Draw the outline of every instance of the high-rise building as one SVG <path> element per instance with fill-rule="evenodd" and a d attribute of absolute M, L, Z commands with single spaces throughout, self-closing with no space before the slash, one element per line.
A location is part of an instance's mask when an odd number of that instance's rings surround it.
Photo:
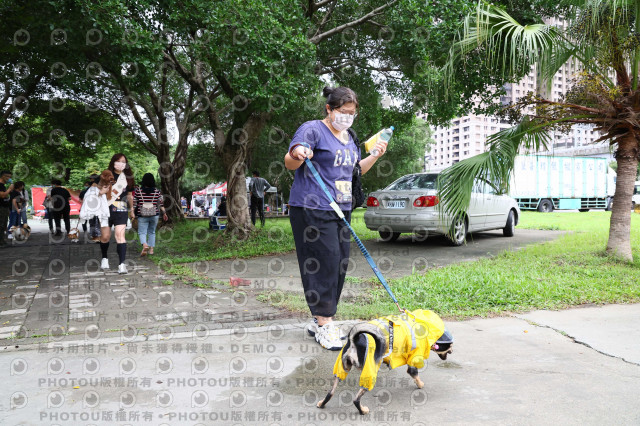
<path fill-rule="evenodd" d="M 430 171 L 439 171 L 457 162 L 481 153 L 487 150 L 486 140 L 491 134 L 513 126 L 497 117 L 471 114 L 453 119 L 449 127 L 435 127 L 432 134 L 436 144 L 428 146 L 425 155 L 425 170 Z M 541 81 L 534 67 L 529 74 L 517 83 L 509 83 L 504 86 L 505 94 L 499 98 L 503 105 L 514 103 L 531 91 L 551 101 L 561 101 L 571 87 L 580 70 L 577 61 L 569 61 L 556 73 L 550 85 Z M 592 156 L 613 158 L 606 141 L 594 144 L 601 134 L 594 131 L 592 125 L 577 124 L 572 126 L 568 134 L 555 130 L 550 132 L 549 149 L 541 152 L 555 155 L 570 156 Z M 553 19 L 546 23 L 559 26 L 563 24 L 561 20 Z M 533 107 L 529 107 L 527 113 L 533 113 Z"/>

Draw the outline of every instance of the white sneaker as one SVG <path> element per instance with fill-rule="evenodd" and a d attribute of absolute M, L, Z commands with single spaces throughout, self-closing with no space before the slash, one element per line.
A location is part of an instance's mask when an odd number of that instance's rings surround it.
<path fill-rule="evenodd" d="M 7 236 L 8 241 L 9 240 L 13 240 L 14 238 L 13 234 L 11 233 L 10 232 Z"/>
<path fill-rule="evenodd" d="M 109 265 L 108 260 L 107 258 L 102 258 L 101 265 L 101 269 L 109 269 Z"/>
<path fill-rule="evenodd" d="M 315 340 L 323 347 L 330 350 L 335 351 L 341 350 L 344 344 L 340 337 L 340 332 L 339 328 L 333 322 L 329 322 L 323 326 L 318 326 L 315 333 Z"/>
<path fill-rule="evenodd" d="M 317 320 L 316 318 L 312 318 L 310 322 L 306 325 L 305 329 L 309 335 L 313 337 L 316 334 L 318 326 Z M 338 327 L 340 338 L 342 340 L 346 340 L 347 336 L 340 327 L 339 329 Z"/>
<path fill-rule="evenodd" d="M 127 269 L 126 264 L 122 263 L 123 264 L 119 264 L 118 271 L 119 274 L 126 274 L 128 273 Z"/>

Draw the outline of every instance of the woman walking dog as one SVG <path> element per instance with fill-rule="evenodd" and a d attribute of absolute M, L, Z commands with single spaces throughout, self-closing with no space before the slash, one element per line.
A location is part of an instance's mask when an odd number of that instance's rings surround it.
<path fill-rule="evenodd" d="M 322 347 L 332 350 L 340 350 L 343 345 L 339 328 L 333 323 L 344 282 L 349 259 L 350 233 L 347 227 L 332 209 L 326 196 L 304 163 L 306 158 L 312 159 L 321 177 L 349 222 L 352 208 L 351 186 L 354 167 L 359 162 L 364 175 L 386 151 L 387 142 L 378 142 L 376 155 L 361 159 L 360 150 L 348 131 L 359 111 L 357 96 L 354 91 L 346 87 L 326 88 L 322 92 L 326 99 L 324 119 L 305 122 L 297 129 L 284 160 L 286 168 L 296 171 L 290 197 L 290 217 L 305 297 L 313 318 L 306 329 Z"/>
<path fill-rule="evenodd" d="M 128 217 L 134 218 L 133 201 L 132 193 L 134 186 L 134 182 L 133 173 L 124 154 L 118 153 L 113 156 L 109 164 L 108 170 L 112 172 L 115 182 L 111 190 L 111 196 L 109 202 L 109 219 L 107 224 L 101 223 L 101 233 L 100 244 L 102 256 L 101 267 L 103 270 L 109 269 L 108 255 L 108 251 L 111 234 L 111 226 L 115 228 L 116 249 L 118 254 L 119 260 L 118 273 L 125 274 L 128 272 L 125 264 L 126 254 L 126 242 L 125 233 Z"/>

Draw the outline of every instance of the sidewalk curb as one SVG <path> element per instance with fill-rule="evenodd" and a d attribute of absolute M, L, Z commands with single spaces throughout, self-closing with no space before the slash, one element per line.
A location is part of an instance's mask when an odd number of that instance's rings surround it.
<path fill-rule="evenodd" d="M 137 335 L 131 338 L 115 337 L 93 340 L 62 340 L 54 342 L 40 343 L 32 343 L 20 344 L 16 342 L 10 345 L 6 345 L 0 349 L 0 353 L 15 352 L 43 348 L 52 349 L 61 345 L 73 345 L 102 344 L 114 344 L 137 343 L 151 341 L 156 341 L 191 338 L 195 340 L 203 340 L 209 337 L 218 336 L 226 336 L 234 334 L 236 330 L 233 328 L 226 328 L 224 329 L 207 330 L 206 335 L 194 337 L 193 332 L 188 332 L 184 331 L 173 333 L 169 338 L 161 338 L 158 334 L 148 335 Z M 308 322 L 301 323 L 280 325 L 271 325 L 246 328 L 244 332 L 251 334 L 267 332 L 274 329 L 281 331 L 294 330 L 303 330 Z M 335 321 L 336 325 L 352 324 L 358 321 L 353 320 L 347 320 L 343 321 Z"/>

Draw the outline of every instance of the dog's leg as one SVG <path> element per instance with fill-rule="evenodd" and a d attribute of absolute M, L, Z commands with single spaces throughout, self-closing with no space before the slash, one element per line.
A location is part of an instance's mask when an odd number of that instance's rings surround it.
<path fill-rule="evenodd" d="M 422 382 L 418 375 L 419 373 L 418 369 L 416 367 L 408 366 L 407 372 L 414 380 L 418 388 L 421 389 L 424 387 L 424 382 Z"/>
<path fill-rule="evenodd" d="M 360 400 L 362 397 L 367 391 L 366 389 L 362 388 L 361 388 L 355 398 L 353 402 L 356 407 L 361 415 L 365 415 L 369 413 L 369 411 L 368 407 L 361 405 Z"/>
<path fill-rule="evenodd" d="M 319 408 L 323 408 L 327 404 L 334 394 L 336 389 L 339 382 L 339 379 L 336 377 L 334 381 L 333 385 L 331 389 L 327 394 L 324 399 L 324 400 L 318 402 L 317 407 Z"/>

